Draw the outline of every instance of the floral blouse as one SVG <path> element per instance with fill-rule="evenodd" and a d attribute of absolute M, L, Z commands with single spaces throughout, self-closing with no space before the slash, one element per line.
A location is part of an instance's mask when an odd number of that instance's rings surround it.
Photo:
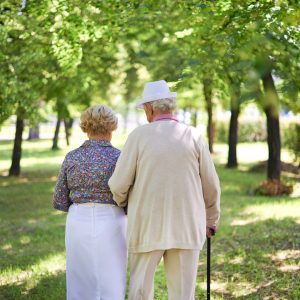
<path fill-rule="evenodd" d="M 105 140 L 86 140 L 83 145 L 67 154 L 61 168 L 52 201 L 55 208 L 64 211 L 68 211 L 69 207 L 72 203 L 84 203 L 89 202 L 109 204 L 116 204 L 113 199 L 113 197 L 108 185 L 108 181 L 114 170 L 118 158 L 121 151 L 113 147 L 109 141 Z"/>

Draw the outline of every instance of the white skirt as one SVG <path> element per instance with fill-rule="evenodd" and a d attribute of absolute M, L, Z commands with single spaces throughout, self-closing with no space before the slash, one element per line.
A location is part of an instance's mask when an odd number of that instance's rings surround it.
<path fill-rule="evenodd" d="M 92 204 L 88 205 L 80 204 L 74 204 L 70 206 L 66 223 L 66 234 L 65 238 L 66 246 L 66 266 L 67 300 L 121 300 L 125 299 L 127 260 L 127 251 L 125 233 L 126 235 L 127 218 L 122 208 L 112 205 Z"/>

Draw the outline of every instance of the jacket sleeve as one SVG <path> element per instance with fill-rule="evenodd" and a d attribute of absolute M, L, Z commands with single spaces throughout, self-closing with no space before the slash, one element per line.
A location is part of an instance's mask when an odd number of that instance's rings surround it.
<path fill-rule="evenodd" d="M 206 210 L 206 226 L 211 227 L 217 226 L 220 216 L 220 186 L 219 179 L 214 166 L 209 150 L 207 143 L 201 138 L 200 144 L 199 167 L 202 186 Z"/>
<path fill-rule="evenodd" d="M 121 207 L 125 207 L 127 204 L 127 200 L 130 189 L 134 183 L 136 172 L 138 154 L 136 141 L 131 134 L 129 136 L 119 157 L 113 174 L 110 179 L 108 183 L 114 198 L 115 202 Z"/>
<path fill-rule="evenodd" d="M 66 159 L 65 159 L 60 170 L 54 193 L 52 200 L 53 205 L 56 209 L 67 212 L 71 203 L 70 196 L 69 198 L 70 191 L 68 188 L 67 179 L 67 175 L 66 171 L 67 165 Z"/>

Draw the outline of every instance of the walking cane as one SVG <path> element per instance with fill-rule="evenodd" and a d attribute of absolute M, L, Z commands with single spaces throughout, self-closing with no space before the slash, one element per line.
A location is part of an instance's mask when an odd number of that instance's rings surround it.
<path fill-rule="evenodd" d="M 207 237 L 207 300 L 210 300 L 210 278 L 211 260 L 211 238 L 209 237 Z M 215 229 L 213 228 L 209 228 L 210 232 L 212 236 L 215 235 Z"/>

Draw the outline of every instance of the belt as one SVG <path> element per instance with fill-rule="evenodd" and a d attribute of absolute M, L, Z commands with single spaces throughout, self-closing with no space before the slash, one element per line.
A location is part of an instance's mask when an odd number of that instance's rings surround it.
<path fill-rule="evenodd" d="M 89 202 L 85 202 L 87 203 L 75 203 L 73 204 L 86 206 L 90 207 L 101 206 L 116 206 L 115 204 L 103 203 Z"/>

